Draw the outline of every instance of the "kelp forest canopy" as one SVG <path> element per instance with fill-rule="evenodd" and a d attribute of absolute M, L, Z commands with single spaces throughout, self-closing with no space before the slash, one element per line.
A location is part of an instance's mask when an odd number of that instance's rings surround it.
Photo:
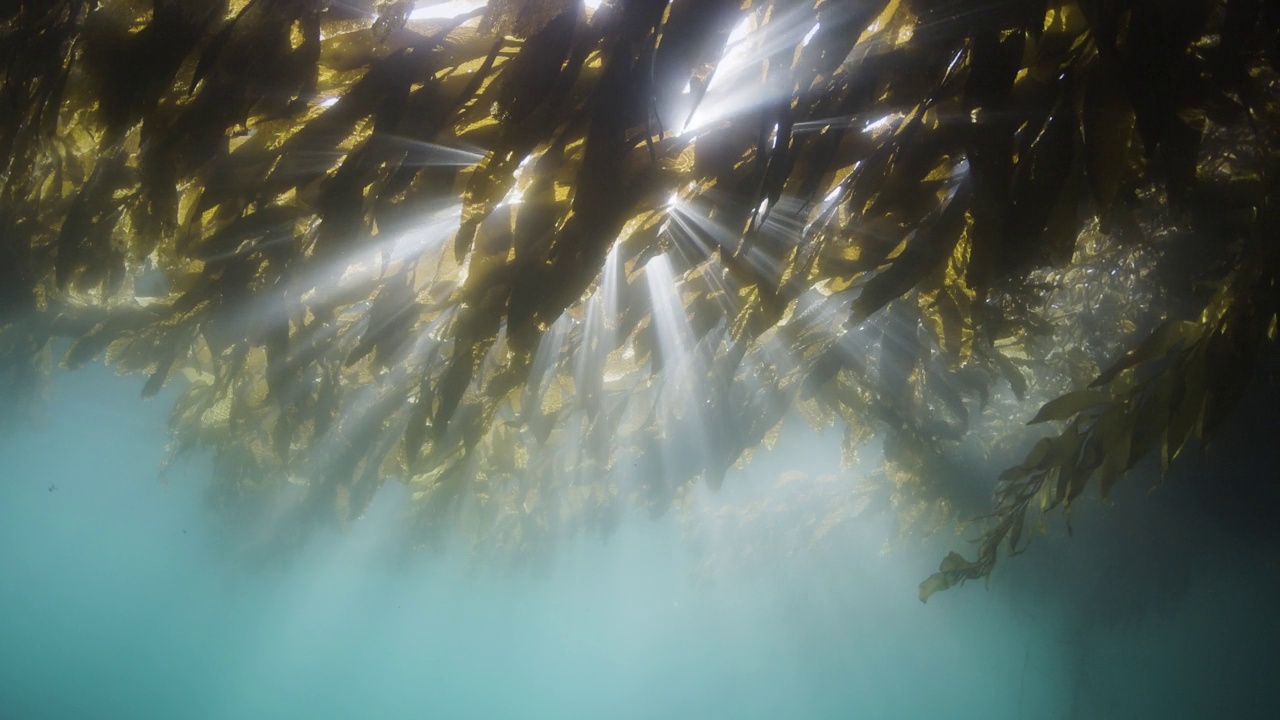
<path fill-rule="evenodd" d="M 607 533 L 629 509 L 656 515 L 684 506 L 696 482 L 719 488 L 727 471 L 773 441 L 791 413 L 843 435 L 847 472 L 814 536 L 875 504 L 929 527 L 982 515 L 977 555 L 952 553 L 919 596 L 990 574 L 1000 552 L 1020 552 L 1042 512 L 1066 508 L 1090 488 L 1104 495 L 1143 457 L 1170 464 L 1189 443 L 1205 443 L 1252 381 L 1276 368 L 1280 145 L 1280 3 L 1273 0 L 404 0 L 1 0 L 0 21 L 0 349 L 5 413 L 15 420 L 54 360 L 71 369 L 95 360 L 147 377 L 144 396 L 173 384 L 172 452 L 211 451 L 218 495 L 227 507 L 287 506 L 272 542 L 293 543 L 310 525 L 358 516 L 383 482 L 407 483 L 421 527 L 517 554 L 531 554 L 569 533 Z M 959 501 L 952 468 L 963 453 L 1001 457 L 1020 447 L 984 504 Z"/>

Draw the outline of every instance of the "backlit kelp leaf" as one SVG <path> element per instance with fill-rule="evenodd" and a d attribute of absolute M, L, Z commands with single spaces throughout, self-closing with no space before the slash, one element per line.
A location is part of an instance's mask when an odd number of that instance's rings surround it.
<path fill-rule="evenodd" d="M 1115 484 L 1129 467 L 1130 445 L 1133 432 L 1131 421 L 1123 407 L 1115 406 L 1106 411 L 1092 426 L 1089 440 L 1100 445 L 1102 460 L 1099 470 L 1099 486 L 1102 497 L 1107 497 Z"/>
<path fill-rule="evenodd" d="M 235 219 L 200 242 L 192 250 L 192 256 L 205 261 L 225 259 L 231 256 L 256 252 L 256 247 L 279 243 L 293 236 L 296 222 L 310 213 L 298 207 L 273 205 Z"/>
<path fill-rule="evenodd" d="M 1035 416 L 1028 424 L 1034 424 L 1054 420 L 1063 420 L 1068 419 L 1084 411 L 1109 402 L 1111 398 L 1107 392 L 1086 389 L 1058 397 L 1042 406 Z"/>
<path fill-rule="evenodd" d="M 1010 192 L 1010 205 L 1006 230 L 1014 238 L 1045 238 L 1046 232 L 1058 229 L 1050 224 L 1056 207 L 1068 185 L 1075 160 L 1078 126 L 1073 104 L 1067 94 L 1070 84 L 1064 78 L 1057 89 L 1061 94 L 1042 125 L 1029 133 L 1018 152 Z M 1004 259 L 1003 266 L 1007 271 L 1028 260 L 1043 262 L 1051 255 L 1051 248 L 1045 248 L 1041 242 L 1027 242 L 1009 248 L 1011 254 Z M 1029 256 L 1032 249 L 1038 249 L 1042 257 Z M 1069 207 L 1076 207 L 1076 202 L 1070 202 Z"/>
<path fill-rule="evenodd" d="M 993 351 L 990 356 L 1002 375 L 1009 383 L 1011 389 L 1018 400 L 1024 399 L 1028 389 L 1028 384 L 1025 376 L 1019 368 L 1008 358 L 998 351 Z"/>
<path fill-rule="evenodd" d="M 922 603 L 927 602 L 932 595 L 958 584 L 962 584 L 966 580 L 985 576 L 986 563 L 980 562 L 970 562 L 958 553 L 952 552 L 941 563 L 939 572 L 932 575 L 919 585 L 919 598 Z"/>
<path fill-rule="evenodd" d="M 102 328 L 97 328 L 77 340 L 68 350 L 62 364 L 68 369 L 75 369 L 82 366 L 91 360 L 104 350 L 113 337 Z"/>
<path fill-rule="evenodd" d="M 1086 173 L 1095 200 L 1099 208 L 1099 216 L 1104 232 L 1110 227 L 1112 207 L 1121 188 L 1133 173 L 1130 154 L 1135 122 L 1135 116 L 1120 73 L 1115 66 L 1115 60 L 1111 55 L 1101 54 L 1090 63 L 1085 82 L 1082 122 Z"/>
<path fill-rule="evenodd" d="M 224 22 L 217 31 L 208 41 L 200 55 L 191 77 L 189 88 L 189 92 L 193 93 L 200 82 L 206 77 L 216 61 L 227 46 L 237 23 L 247 12 L 253 3 L 246 3 L 235 16 Z"/>
<path fill-rule="evenodd" d="M 544 22 L 524 40 L 518 53 L 503 68 L 496 108 L 500 121 L 512 129 L 525 123 L 536 110 L 547 102 L 554 86 L 568 59 L 575 29 L 578 23 L 579 8 L 577 3 L 561 2 L 563 8 L 552 18 Z"/>
<path fill-rule="evenodd" d="M 104 233 L 108 236 L 120 217 L 112 197 L 128 180 L 125 167 L 125 155 L 117 151 L 99 160 L 92 173 L 67 210 L 56 239 L 55 279 L 60 288 L 66 288 L 75 272 L 85 270 L 81 261 L 88 261 L 95 252 L 89 245 L 91 237 L 97 239 L 96 246 L 101 244 Z"/>
<path fill-rule="evenodd" d="M 866 318 L 892 300 L 901 296 L 921 282 L 924 277 L 949 257 L 964 230 L 966 222 L 964 208 L 969 196 L 965 185 L 949 198 L 937 217 L 918 229 L 903 251 L 888 268 L 868 281 L 852 307 L 856 318 Z"/>
<path fill-rule="evenodd" d="M 171 353 L 167 357 L 162 359 L 159 366 L 148 379 L 141 392 L 143 398 L 147 398 L 155 396 L 159 391 L 168 378 L 170 371 L 177 359 L 176 353 Z"/>
<path fill-rule="evenodd" d="M 1168 321 L 1155 330 L 1151 335 L 1135 348 L 1127 352 L 1109 368 L 1101 373 L 1092 383 L 1090 387 L 1099 387 L 1109 384 L 1122 372 L 1139 364 L 1153 361 L 1180 347 L 1202 331 L 1198 323 L 1187 321 Z"/>
<path fill-rule="evenodd" d="M 385 366 L 391 358 L 409 339 L 408 334 L 417 320 L 421 309 L 405 279 L 391 279 L 382 288 L 372 302 L 368 315 L 367 325 L 358 343 L 344 359 L 343 364 L 349 366 L 359 361 L 376 350 L 379 363 Z"/>
<path fill-rule="evenodd" d="M 98 73 L 99 107 L 107 134 L 103 141 L 108 145 L 118 142 L 130 126 L 140 120 L 150 120 L 161 96 L 177 83 L 177 73 L 200 39 L 220 17 L 224 10 L 218 0 L 196 0 L 192 2 L 170 1 L 155 2 L 149 21 L 139 29 L 134 25 L 140 18 L 128 16 L 127 3 L 114 3 L 90 15 L 85 30 L 86 63 L 92 72 Z M 207 64 L 197 68 L 197 79 L 208 68 Z"/>

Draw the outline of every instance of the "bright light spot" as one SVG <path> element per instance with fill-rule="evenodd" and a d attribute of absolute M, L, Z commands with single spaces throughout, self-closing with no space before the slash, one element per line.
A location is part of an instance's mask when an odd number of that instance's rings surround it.
<path fill-rule="evenodd" d="M 814 225 L 825 222 L 829 219 L 829 214 L 836 203 L 840 200 L 846 189 L 845 184 L 849 176 L 844 176 L 846 177 L 831 188 L 824 198 L 818 209 L 817 217 L 804 228 L 804 234 L 807 235 Z M 855 172 L 859 163 L 854 165 L 853 169 Z"/>
<path fill-rule="evenodd" d="M 747 15 L 740 21 L 730 33 L 727 44 L 731 47 L 745 38 L 750 32 L 750 25 L 751 15 Z"/>
<path fill-rule="evenodd" d="M 950 75 L 954 70 L 962 57 L 964 53 L 962 49 L 955 54 L 944 75 Z"/>
<path fill-rule="evenodd" d="M 903 116 L 899 113 L 892 113 L 877 120 L 869 122 L 863 129 L 863 133 L 874 134 L 889 128 L 890 126 L 899 121 Z"/>
<path fill-rule="evenodd" d="M 599 8 L 599 6 L 603 4 L 603 0 L 584 0 L 584 5 L 587 10 L 593 11 Z"/>
<path fill-rule="evenodd" d="M 443 2 L 435 2 L 423 7 L 416 8 L 409 14 L 409 20 L 452 19 L 470 13 L 483 7 L 487 4 L 487 0 L 447 0 Z"/>
<path fill-rule="evenodd" d="M 691 93 L 692 89 L 691 81 L 688 81 L 682 90 L 682 94 L 686 95 Z"/>
<path fill-rule="evenodd" d="M 667 202 L 666 206 L 669 208 L 675 207 L 679 203 L 680 199 L 677 191 L 673 191 L 670 196 Z"/>
<path fill-rule="evenodd" d="M 338 286 L 343 287 L 348 286 L 358 281 L 363 280 L 368 278 L 370 270 L 367 264 L 362 261 L 352 261 L 346 265 L 338 281 Z"/>
<path fill-rule="evenodd" d="M 800 43 L 801 47 L 807 46 L 820 29 L 820 23 L 815 23 L 813 27 L 809 30 Z"/>
<path fill-rule="evenodd" d="M 328 108 L 333 106 L 339 101 L 339 97 L 328 97 L 319 101 L 318 106 L 321 108 Z"/>

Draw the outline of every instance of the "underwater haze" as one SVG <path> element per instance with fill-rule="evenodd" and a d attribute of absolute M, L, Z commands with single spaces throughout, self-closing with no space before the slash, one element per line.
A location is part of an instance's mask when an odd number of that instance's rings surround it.
<path fill-rule="evenodd" d="M 399 541 L 407 502 L 402 486 L 389 483 L 361 519 L 313 539 L 295 559 L 267 566 L 248 563 L 208 505 L 208 469 L 199 458 L 172 467 L 162 485 L 156 474 L 166 454 L 168 401 L 137 399 L 141 381 L 93 367 L 56 375 L 41 421 L 0 441 L 0 720 L 92 719 L 589 718 L 1280 718 L 1280 623 L 1274 610 L 1280 584 L 1273 522 L 1229 503 L 1205 503 L 1195 479 L 1172 480 L 1154 492 L 1134 481 L 1134 501 L 1080 503 L 1072 537 L 1055 530 L 1000 566 L 987 588 L 974 582 L 919 603 L 916 588 L 949 549 L 969 549 L 955 537 L 896 542 L 892 518 L 870 514 L 836 531 L 824 547 L 722 569 L 741 534 L 705 532 L 692 540 L 676 516 L 627 518 L 609 542 L 580 539 L 535 573 L 474 565 L 461 547 L 407 554 Z M 774 449 L 699 501 L 707 508 L 777 491 L 751 478 L 796 469 L 814 475 L 839 469 L 839 437 L 813 434 L 797 425 Z M 1274 459 L 1225 454 L 1188 463 L 1187 474 L 1274 472 Z"/>

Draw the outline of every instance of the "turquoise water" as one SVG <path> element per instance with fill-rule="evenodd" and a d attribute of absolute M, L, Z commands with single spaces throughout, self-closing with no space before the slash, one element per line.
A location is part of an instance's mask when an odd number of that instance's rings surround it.
<path fill-rule="evenodd" d="M 0 719 L 638 718 L 1280 718 L 1276 546 L 1265 519 L 1242 529 L 1237 514 L 1202 511 L 1193 490 L 1171 487 L 1079 511 L 1073 539 L 1057 532 L 999 570 L 988 589 L 968 585 L 919 604 L 915 589 L 953 541 L 943 538 L 882 548 L 893 519 L 873 515 L 840 530 L 822 548 L 716 573 L 717 558 L 728 557 L 741 536 L 712 534 L 690 544 L 673 518 L 629 520 L 609 543 L 583 542 L 563 551 L 552 566 L 535 573 L 473 568 L 456 548 L 435 554 L 402 552 L 403 491 L 392 487 L 350 528 L 321 535 L 288 565 L 263 569 L 230 550 L 239 546 L 206 508 L 206 472 L 199 458 L 172 469 L 163 488 L 156 475 L 164 453 L 167 404 L 137 399 L 141 380 L 92 368 L 58 376 L 40 422 L 0 441 Z M 747 474 L 795 466 L 819 474 L 840 461 L 835 437 L 795 436 Z M 1203 462 L 1195 472 L 1250 472 L 1275 465 Z"/>

